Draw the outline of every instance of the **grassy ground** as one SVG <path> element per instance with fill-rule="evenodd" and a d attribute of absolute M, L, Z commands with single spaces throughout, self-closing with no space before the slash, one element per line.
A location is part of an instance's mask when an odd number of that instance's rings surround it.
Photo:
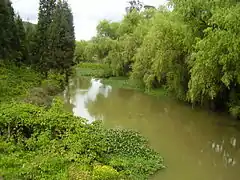
<path fill-rule="evenodd" d="M 110 71 L 108 67 L 106 65 L 100 64 L 94 63 L 96 64 L 90 63 L 81 63 L 76 66 L 77 72 L 76 76 L 77 75 L 81 76 L 94 77 L 98 77 L 105 78 L 110 76 Z"/>
<path fill-rule="evenodd" d="M 102 83 L 110 85 L 116 88 L 130 89 L 140 91 L 145 93 L 149 95 L 158 96 L 165 96 L 167 95 L 165 90 L 163 89 L 157 89 L 145 90 L 143 86 L 139 85 L 140 83 L 136 81 L 132 80 L 128 80 L 130 79 L 127 77 L 112 77 L 108 78 L 104 78 Z"/>

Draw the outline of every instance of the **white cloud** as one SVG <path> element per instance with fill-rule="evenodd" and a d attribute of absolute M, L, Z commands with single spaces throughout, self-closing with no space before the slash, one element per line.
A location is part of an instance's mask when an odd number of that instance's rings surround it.
<path fill-rule="evenodd" d="M 96 27 L 99 21 L 105 18 L 114 21 L 120 20 L 125 12 L 125 8 L 127 5 L 127 0 L 68 0 L 73 12 L 76 36 L 77 39 L 83 39 L 87 40 L 96 34 Z M 35 23 L 37 22 L 38 6 L 39 0 L 12 0 L 15 11 L 19 13 L 24 20 L 28 20 Z M 157 7 L 167 1 L 165 0 L 144 0 L 145 4 L 153 5 Z"/>

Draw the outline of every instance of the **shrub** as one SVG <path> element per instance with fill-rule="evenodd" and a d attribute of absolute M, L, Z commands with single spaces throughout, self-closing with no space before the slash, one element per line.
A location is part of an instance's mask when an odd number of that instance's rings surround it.
<path fill-rule="evenodd" d="M 93 180 L 116 180 L 120 179 L 120 176 L 118 172 L 113 168 L 109 166 L 103 165 L 104 166 L 98 165 L 96 166 L 94 166 L 93 171 Z"/>

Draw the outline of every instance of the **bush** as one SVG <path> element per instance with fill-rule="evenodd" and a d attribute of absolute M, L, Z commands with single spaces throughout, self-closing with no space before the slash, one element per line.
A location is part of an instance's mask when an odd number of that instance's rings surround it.
<path fill-rule="evenodd" d="M 91 177 L 91 171 L 90 173 L 91 169 L 87 166 L 79 165 L 77 164 L 73 164 L 75 165 L 70 166 L 69 171 L 69 179 L 72 180 L 89 180 L 93 179 Z"/>
<path fill-rule="evenodd" d="M 55 72 L 51 72 L 48 74 L 48 78 L 42 81 L 42 85 L 41 86 L 47 91 L 49 95 L 56 95 L 57 92 L 59 92 L 64 88 L 66 84 L 64 75 L 60 75 L 62 74 Z"/>
<path fill-rule="evenodd" d="M 29 94 L 25 99 L 24 97 L 24 102 L 29 103 L 40 106 L 50 106 L 52 101 L 52 97 L 48 95 L 48 90 L 40 87 L 38 88 L 34 88 L 30 90 Z"/>
<path fill-rule="evenodd" d="M 97 165 L 98 166 L 94 166 L 93 171 L 93 180 L 116 180 L 120 179 L 120 176 L 118 172 L 113 168 L 109 166 L 105 166 Z"/>
<path fill-rule="evenodd" d="M 51 105 L 53 97 L 57 94 L 61 92 L 63 90 L 64 82 L 64 76 L 57 73 L 56 73 L 50 72 L 52 73 L 49 73 L 48 79 L 42 81 L 41 86 L 42 87 L 32 88 L 29 92 L 25 99 L 24 97 L 24 102 L 25 102 L 40 106 L 44 106 L 48 107 Z"/>

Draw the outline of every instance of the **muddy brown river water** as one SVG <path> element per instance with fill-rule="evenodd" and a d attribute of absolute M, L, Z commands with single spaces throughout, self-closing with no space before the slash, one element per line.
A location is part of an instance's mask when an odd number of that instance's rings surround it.
<path fill-rule="evenodd" d="M 106 127 L 121 127 L 138 130 L 144 136 L 149 139 L 150 145 L 164 157 L 167 168 L 150 178 L 152 180 L 240 180 L 240 123 L 233 120 L 226 116 L 202 110 L 198 110 L 172 100 L 166 97 L 158 98 L 141 93 L 137 91 L 122 89 L 115 89 L 108 85 L 104 85 L 99 81 L 93 79 L 90 81 L 80 77 L 74 77 L 64 93 L 66 107 L 76 115 L 87 119 L 91 122 L 97 119 L 102 119 Z"/>

